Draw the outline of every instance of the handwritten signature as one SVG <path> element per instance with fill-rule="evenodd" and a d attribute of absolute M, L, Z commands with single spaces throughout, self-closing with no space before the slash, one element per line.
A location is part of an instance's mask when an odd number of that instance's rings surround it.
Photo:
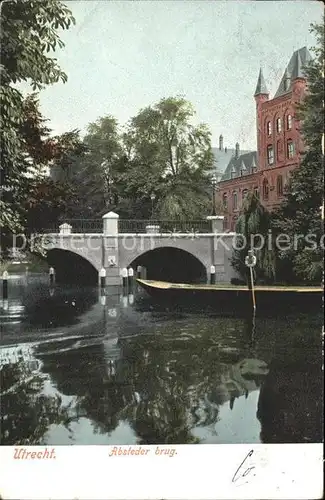
<path fill-rule="evenodd" d="M 255 450 L 251 450 L 246 456 L 237 469 L 234 475 L 233 474 L 232 482 L 235 483 L 240 479 L 241 479 L 249 475 L 252 470 L 255 469 L 255 466 L 247 467 L 248 464 L 247 461 L 253 454 Z"/>

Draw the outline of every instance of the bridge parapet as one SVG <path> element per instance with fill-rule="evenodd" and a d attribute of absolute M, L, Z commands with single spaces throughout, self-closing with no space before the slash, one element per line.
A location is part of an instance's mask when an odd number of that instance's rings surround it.
<path fill-rule="evenodd" d="M 113 212 L 109 212 L 100 219 L 66 219 L 60 223 L 44 229 L 40 232 L 44 233 L 61 234 L 65 235 L 72 234 L 101 234 L 105 236 L 115 236 L 121 233 L 142 234 L 146 233 L 155 234 L 171 233 L 192 234 L 214 234 L 223 232 L 223 224 L 224 216 L 219 215 L 215 216 L 209 216 L 205 219 L 197 220 L 167 220 L 145 219 L 120 219 L 118 214 Z"/>

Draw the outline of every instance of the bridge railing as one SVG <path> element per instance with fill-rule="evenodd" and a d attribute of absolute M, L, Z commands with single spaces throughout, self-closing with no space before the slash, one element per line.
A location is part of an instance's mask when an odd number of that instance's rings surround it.
<path fill-rule="evenodd" d="M 135 234 L 151 232 L 166 233 L 172 232 L 177 233 L 207 233 L 211 232 L 211 223 L 206 220 L 180 221 L 170 220 L 133 220 L 120 219 L 118 225 L 119 229 L 119 233 L 135 233 Z"/>
<path fill-rule="evenodd" d="M 45 228 L 38 232 L 49 233 L 60 233 L 60 227 L 63 223 L 67 224 L 71 226 L 71 232 L 74 233 L 84 234 L 91 233 L 97 233 L 101 234 L 103 231 L 103 219 L 78 219 L 66 219 L 62 220 L 50 225 L 46 228 Z"/>
<path fill-rule="evenodd" d="M 128 233 L 139 234 L 148 233 L 195 233 L 212 233 L 212 227 L 211 220 L 202 219 L 200 220 L 170 220 L 136 219 L 119 219 L 117 223 L 118 232 L 123 234 Z M 71 233 L 85 234 L 94 233 L 103 234 L 104 228 L 103 223 L 103 219 L 79 219 L 64 219 L 35 232 L 50 233 L 60 233 L 60 227 L 64 223 L 70 226 Z"/>

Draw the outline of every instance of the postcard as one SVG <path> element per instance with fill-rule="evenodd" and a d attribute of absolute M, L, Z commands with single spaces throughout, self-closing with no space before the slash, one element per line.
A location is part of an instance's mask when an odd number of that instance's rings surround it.
<path fill-rule="evenodd" d="M 1 375 L 0 492 L 1 500 L 121 499 L 317 499 L 323 497 L 323 373 L 324 133 L 324 19 L 321 1 L 82 0 L 8 0 L 1 2 L 1 136 L 0 371 Z"/>

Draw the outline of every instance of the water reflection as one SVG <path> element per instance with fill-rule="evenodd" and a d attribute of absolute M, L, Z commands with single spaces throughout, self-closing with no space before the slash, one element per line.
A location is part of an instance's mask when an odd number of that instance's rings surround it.
<path fill-rule="evenodd" d="M 22 327 L 13 326 L 9 334 L 5 333 L 2 343 L 13 344 L 2 348 L 1 373 L 2 385 L 1 444 L 131 444 L 135 443 L 152 444 L 267 442 L 301 442 L 321 440 L 321 354 L 317 330 L 320 319 L 301 317 L 289 324 L 287 320 L 222 318 L 209 314 L 196 314 L 153 308 L 148 301 L 113 292 L 109 294 L 92 290 L 63 289 L 43 287 L 43 292 L 34 295 L 34 302 L 23 300 L 26 317 L 22 319 Z M 12 345 L 23 340 L 23 327 L 31 337 L 29 343 Z M 59 319 L 53 324 L 53 318 L 59 315 Z"/>
<path fill-rule="evenodd" d="M 21 360 L 5 365 L 6 378 L 12 377 L 8 368 L 13 366 L 23 381 L 18 391 L 24 394 L 24 404 L 42 414 L 47 425 L 60 424 L 66 425 L 82 417 L 90 419 L 94 425 L 94 432 L 105 434 L 110 433 L 123 421 L 127 422 L 134 431 L 140 443 L 189 443 L 199 441 L 191 432 L 194 428 L 218 424 L 219 407 L 227 403 L 232 411 L 235 400 L 257 390 L 268 371 L 264 361 L 247 357 L 242 353 L 235 351 L 222 351 L 210 336 L 188 331 L 184 334 L 162 332 L 158 335 L 146 335 L 121 339 L 107 339 L 95 345 L 73 339 L 49 342 L 38 346 L 34 354 L 42 363 L 42 373 L 48 375 L 53 385 L 60 394 L 74 398 L 73 415 L 68 415 L 66 406 L 58 405 L 59 398 L 40 396 L 42 405 L 33 400 L 30 388 L 25 382 L 32 374 L 27 362 Z M 13 442 L 12 425 L 7 426 L 8 419 L 13 423 L 15 419 L 15 411 L 7 412 L 7 419 L 4 424 L 8 442 Z M 4 393 L 5 409 L 16 408 L 16 391 Z M 32 385 L 38 394 L 41 389 L 41 380 L 36 377 L 37 385 Z M 14 427 L 23 424 L 20 417 Z M 27 437 L 29 426 L 24 432 Z M 53 418 L 56 407 L 57 415 Z"/>

